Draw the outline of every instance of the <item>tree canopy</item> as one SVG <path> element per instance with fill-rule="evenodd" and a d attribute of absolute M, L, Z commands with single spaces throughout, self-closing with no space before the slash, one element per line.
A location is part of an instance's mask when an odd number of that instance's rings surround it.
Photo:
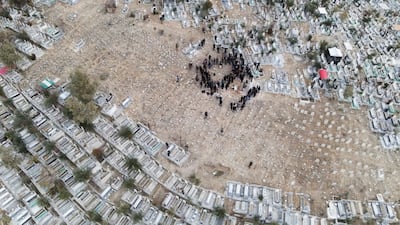
<path fill-rule="evenodd" d="M 135 181 L 133 178 L 127 178 L 129 179 L 125 179 L 123 183 L 123 186 L 128 189 L 134 189 L 136 188 Z"/>
<path fill-rule="evenodd" d="M 13 122 L 13 126 L 17 128 L 27 128 L 31 131 L 35 129 L 33 122 L 30 116 L 26 113 L 22 112 L 18 110 L 17 110 L 15 114 L 15 117 Z"/>
<path fill-rule="evenodd" d="M 69 87 L 72 95 L 84 103 L 89 103 L 93 98 L 96 91 L 97 86 L 97 82 L 91 82 L 87 74 L 78 70 L 73 73 L 70 76 L 71 81 Z"/>
<path fill-rule="evenodd" d="M 225 210 L 223 207 L 216 207 L 215 209 L 214 207 L 213 214 L 215 215 L 219 218 L 224 218 L 225 216 L 226 211 Z"/>
<path fill-rule="evenodd" d="M 57 179 L 56 181 L 55 179 L 54 185 L 53 187 L 49 189 L 49 194 L 53 196 L 58 194 L 58 196 L 59 198 L 64 200 L 68 199 L 72 196 L 65 186 L 62 180 L 61 179 Z"/>
<path fill-rule="evenodd" d="M 0 61 L 1 61 L 9 67 L 15 67 L 17 61 L 21 59 L 21 58 L 16 52 L 12 44 L 7 41 L 4 41 L 0 46 Z"/>
<path fill-rule="evenodd" d="M 12 35 L 12 33 L 6 30 L 2 30 L 4 31 L 0 31 L 0 44 L 5 44 L 3 43 L 9 42 L 10 38 Z M 7 11 L 0 9 L 0 16 L 6 17 L 8 17 L 4 15 L 4 11 L 5 12 L 9 13 Z"/>
<path fill-rule="evenodd" d="M 32 4 L 31 0 L 8 0 L 9 4 L 15 6 L 16 6 L 20 8 L 27 4 Z"/>
<path fill-rule="evenodd" d="M 140 222 L 143 218 L 143 214 L 139 212 L 136 213 L 135 212 L 132 216 L 132 219 L 134 223 L 136 223 Z"/>
<path fill-rule="evenodd" d="M 98 113 L 98 107 L 94 102 L 90 102 L 86 103 L 86 104 L 75 97 L 70 97 L 66 102 L 65 106 L 72 115 L 73 120 L 79 123 L 91 123 Z"/>
<path fill-rule="evenodd" d="M 89 180 L 91 176 L 91 173 L 89 169 L 78 169 L 74 171 L 75 180 L 79 182 L 83 182 Z"/>
<path fill-rule="evenodd" d="M 104 159 L 104 153 L 102 149 L 100 148 L 95 148 L 97 149 L 93 149 L 92 152 L 93 156 L 99 161 L 102 162 Z"/>
<path fill-rule="evenodd" d="M 125 163 L 129 170 L 139 170 L 141 169 L 141 165 L 139 161 L 135 158 L 126 158 Z"/>
<path fill-rule="evenodd" d="M 16 150 L 21 153 L 28 153 L 28 151 L 25 144 L 22 139 L 14 130 L 9 130 L 5 135 L 13 144 Z"/>
<path fill-rule="evenodd" d="M 345 90 L 344 91 L 344 95 L 343 93 L 345 99 L 351 98 L 353 95 L 353 87 L 351 86 L 346 86 Z"/>
<path fill-rule="evenodd" d="M 51 150 L 55 149 L 56 146 L 54 142 L 48 141 L 47 140 L 44 144 L 44 146 L 47 152 L 48 151 L 53 151 Z"/>
<path fill-rule="evenodd" d="M 127 204 L 123 204 L 121 205 L 117 208 L 117 212 L 121 214 L 128 215 L 131 213 L 130 206 Z"/>
<path fill-rule="evenodd" d="M 204 2 L 201 6 L 200 14 L 203 18 L 207 16 L 208 14 L 208 12 L 211 8 L 212 10 L 213 5 L 211 1 L 209 0 L 208 0 Z"/>
<path fill-rule="evenodd" d="M 14 169 L 18 167 L 18 162 L 19 164 L 20 160 L 17 156 L 11 149 L 0 146 L 0 159 L 5 166 L 9 168 L 14 168 Z"/>
<path fill-rule="evenodd" d="M 200 179 L 196 177 L 197 176 L 193 173 L 194 174 L 191 174 L 188 178 L 190 182 L 196 185 L 199 185 L 200 183 Z"/>
<path fill-rule="evenodd" d="M 0 210 L 0 225 L 7 225 L 11 223 L 11 218 L 8 216 L 6 211 L 2 210 Z"/>
<path fill-rule="evenodd" d="M 47 209 L 49 209 L 51 206 L 48 199 L 45 197 L 41 197 L 39 198 L 38 199 L 38 204 L 43 207 Z"/>
<path fill-rule="evenodd" d="M 329 47 L 329 43 L 327 41 L 323 40 L 319 42 L 320 46 L 320 53 L 324 53 Z"/>
<path fill-rule="evenodd" d="M 211 9 L 213 5 L 211 1 L 209 0 L 208 0 L 204 2 L 202 6 L 202 10 L 207 11 Z"/>
<path fill-rule="evenodd" d="M 286 0 L 286 5 L 289 9 L 290 8 L 294 6 L 294 0 Z"/>
<path fill-rule="evenodd" d="M 44 102 L 44 103 L 46 107 L 50 107 L 57 104 L 58 98 L 58 94 L 56 93 L 50 93 L 49 96 L 47 96 Z"/>
<path fill-rule="evenodd" d="M 304 6 L 304 10 L 305 12 L 310 14 L 315 15 L 317 14 L 316 11 L 318 8 L 318 3 L 315 1 L 309 1 L 311 2 L 307 2 Z"/>
<path fill-rule="evenodd" d="M 92 211 L 87 212 L 89 219 L 89 220 L 100 223 L 103 221 L 102 218 L 102 216 L 98 213 L 96 211 L 92 210 Z"/>
<path fill-rule="evenodd" d="M 119 131 L 118 133 L 120 137 L 126 138 L 127 139 L 131 139 L 133 137 L 133 133 L 131 129 L 127 126 L 122 126 Z"/>

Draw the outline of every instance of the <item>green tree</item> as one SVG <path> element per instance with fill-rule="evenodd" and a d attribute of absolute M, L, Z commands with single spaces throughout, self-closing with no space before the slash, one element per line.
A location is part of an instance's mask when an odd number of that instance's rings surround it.
<path fill-rule="evenodd" d="M 213 214 L 219 218 L 224 218 L 226 213 L 225 209 L 222 207 L 215 207 L 213 211 Z"/>
<path fill-rule="evenodd" d="M 311 51 L 307 53 L 307 56 L 309 60 L 317 60 L 318 58 L 318 53 L 315 51 Z"/>
<path fill-rule="evenodd" d="M 213 174 L 215 177 L 219 177 L 223 175 L 224 173 L 224 172 L 220 170 L 217 170 L 213 172 Z"/>
<path fill-rule="evenodd" d="M 98 108 L 98 107 L 94 102 L 90 102 L 86 103 L 86 104 L 75 97 L 70 97 L 66 102 L 65 106 L 72 115 L 73 120 L 81 124 L 86 123 L 91 123 L 98 114 L 99 109 Z"/>
<path fill-rule="evenodd" d="M 11 34 L 11 33 L 6 30 L 2 30 L 4 31 L 0 31 L 0 45 L 5 43 L 9 43 L 10 40 L 12 35 Z M 8 14 L 8 11 L 0 9 L 0 16 L 7 17 L 9 16 L 5 15 L 3 14 L 6 13 Z"/>
<path fill-rule="evenodd" d="M 74 176 L 76 181 L 81 182 L 83 182 L 89 180 L 91 176 L 91 172 L 90 169 L 78 169 L 74 171 Z"/>
<path fill-rule="evenodd" d="M 4 92 L 3 87 L 0 87 L 0 96 L 4 97 L 5 98 L 6 97 Z"/>
<path fill-rule="evenodd" d="M 19 128 L 21 129 L 26 128 L 30 131 L 29 132 L 36 134 L 40 134 L 40 133 L 36 127 L 34 126 L 32 118 L 26 113 L 21 111 L 17 110 L 14 118 L 13 125 L 15 128 Z"/>
<path fill-rule="evenodd" d="M 316 11 L 318 7 L 318 3 L 314 1 L 310 1 L 312 2 L 307 2 L 304 6 L 304 10 L 305 12 L 310 14 L 315 15 L 317 14 Z"/>
<path fill-rule="evenodd" d="M 136 171 L 141 169 L 142 167 L 139 161 L 135 158 L 126 158 L 125 163 L 125 164 L 128 168 L 130 170 L 134 170 Z"/>
<path fill-rule="evenodd" d="M 66 200 L 72 197 L 71 193 L 66 189 L 62 189 L 57 193 L 59 193 L 58 197 L 61 199 Z"/>
<path fill-rule="evenodd" d="M 131 139 L 133 137 L 133 133 L 131 129 L 127 126 L 122 126 L 124 127 L 121 127 L 118 133 L 119 136 L 127 139 Z"/>
<path fill-rule="evenodd" d="M 200 16 L 204 18 L 205 17 L 208 15 L 208 12 L 211 8 L 212 10 L 213 5 L 211 1 L 210 0 L 206 0 L 201 6 Z"/>
<path fill-rule="evenodd" d="M 46 151 L 50 151 L 54 150 L 56 146 L 54 142 L 50 141 L 46 141 L 44 144 L 45 149 Z"/>
<path fill-rule="evenodd" d="M 138 213 L 134 213 L 132 216 L 132 219 L 135 224 L 139 222 L 143 219 L 143 214 L 139 212 Z"/>
<path fill-rule="evenodd" d="M 58 154 L 58 158 L 61 160 L 68 160 L 68 159 L 67 155 L 61 152 Z"/>
<path fill-rule="evenodd" d="M 320 2 L 322 6 L 327 7 L 329 3 L 329 0 L 321 0 L 321 2 Z"/>
<path fill-rule="evenodd" d="M 78 124 L 87 132 L 95 132 L 95 128 L 94 130 L 95 127 L 93 123 L 91 122 L 86 121 L 86 122 Z"/>
<path fill-rule="evenodd" d="M 44 103 L 46 107 L 50 107 L 56 105 L 58 100 L 58 94 L 56 93 L 50 93 L 48 97 L 45 99 Z"/>
<path fill-rule="evenodd" d="M 331 27 L 333 24 L 333 20 L 332 19 L 328 19 L 326 20 L 322 22 L 321 21 L 321 25 L 326 25 L 324 26 Z"/>
<path fill-rule="evenodd" d="M 31 41 L 30 37 L 29 36 L 24 30 L 23 32 L 19 33 L 16 34 L 16 38 L 26 41 Z"/>
<path fill-rule="evenodd" d="M 45 197 L 39 197 L 38 200 L 38 204 L 43 207 L 47 209 L 51 208 L 50 207 L 50 204 L 47 198 Z"/>
<path fill-rule="evenodd" d="M 69 89 L 70 89 L 72 95 L 84 103 L 89 103 L 93 98 L 97 88 L 97 83 L 95 82 L 91 82 L 87 74 L 78 70 L 71 74 L 70 77 L 71 81 L 69 85 Z"/>
<path fill-rule="evenodd" d="M 87 214 L 89 218 L 89 220 L 100 223 L 102 223 L 103 219 L 102 221 L 102 216 L 98 213 L 93 210 L 92 210 L 88 212 L 87 213 Z"/>
<path fill-rule="evenodd" d="M 14 108 L 13 102 L 12 99 L 8 98 L 7 98 L 3 100 L 2 99 L 2 103 L 7 107 L 10 108 Z"/>
<path fill-rule="evenodd" d="M 287 8 L 290 8 L 294 6 L 294 0 L 286 0 L 286 4 Z"/>
<path fill-rule="evenodd" d="M 6 43 L 1 44 L 0 49 L 0 61 L 1 61 L 7 65 L 7 66 L 12 68 L 16 66 L 16 62 L 22 58 L 16 53 L 16 52 L 13 46 L 8 42 L 4 42 Z"/>
<path fill-rule="evenodd" d="M 102 149 L 100 148 L 95 148 L 97 149 L 93 149 L 92 152 L 93 156 L 100 162 L 102 162 L 104 159 L 104 153 Z"/>
<path fill-rule="evenodd" d="M 66 188 L 62 180 L 58 179 L 56 180 L 55 181 L 53 187 L 52 186 L 49 190 L 49 194 L 53 196 L 58 194 L 58 197 L 61 199 L 66 200 L 73 196 L 70 193 Z"/>
<path fill-rule="evenodd" d="M 320 46 L 320 52 L 321 54 L 325 52 L 326 52 L 329 47 L 329 43 L 327 41 L 323 40 L 319 42 Z"/>
<path fill-rule="evenodd" d="M 127 178 L 129 179 L 125 179 L 123 183 L 123 186 L 128 189 L 134 189 L 136 188 L 135 181 L 133 178 Z"/>
<path fill-rule="evenodd" d="M 353 87 L 351 86 L 346 86 L 345 91 L 344 89 L 344 94 L 343 94 L 345 99 L 350 98 L 353 96 Z"/>
<path fill-rule="evenodd" d="M 202 5 L 202 10 L 206 11 L 210 10 L 213 6 L 212 2 L 210 0 L 206 0 Z"/>
<path fill-rule="evenodd" d="M 290 37 L 292 38 L 288 38 L 288 40 L 291 46 L 292 45 L 293 45 L 297 43 L 298 41 L 299 40 L 295 37 Z"/>
<path fill-rule="evenodd" d="M 348 17 L 348 13 L 347 12 L 343 12 L 340 14 L 340 18 L 342 22 L 346 21 Z"/>
<path fill-rule="evenodd" d="M 313 66 L 317 69 L 321 69 L 322 67 L 322 66 L 321 62 L 317 61 L 315 61 Z"/>
<path fill-rule="evenodd" d="M 34 131 L 35 129 L 33 122 L 30 116 L 26 113 L 22 112 L 18 110 L 17 110 L 15 114 L 15 117 L 13 122 L 13 126 L 17 128 L 27 128 L 31 131 Z"/>
<path fill-rule="evenodd" d="M 27 5 L 32 5 L 32 4 L 31 0 L 8 0 L 9 4 L 13 6 L 15 6 L 19 8 L 21 8 L 26 5 L 29 4 Z"/>
<path fill-rule="evenodd" d="M 28 152 L 25 144 L 22 139 L 14 130 L 9 130 L 5 135 L 13 144 L 16 149 L 20 152 L 22 153 L 26 153 Z"/>
<path fill-rule="evenodd" d="M 277 222 L 269 222 L 271 223 L 266 223 L 266 225 L 279 225 L 279 223 Z"/>
<path fill-rule="evenodd" d="M 3 163 L 6 167 L 15 169 L 18 168 L 18 163 L 19 165 L 20 160 L 17 156 L 11 149 L 0 146 L 0 158 Z"/>
<path fill-rule="evenodd" d="M 0 16 L 10 19 L 12 19 L 8 10 L 3 8 L 0 8 Z M 2 41 L 7 39 L 2 39 L 1 37 L 3 36 L 0 36 L 0 40 Z M 2 33 L 5 31 L 1 32 Z"/>
<path fill-rule="evenodd" d="M 200 179 L 196 177 L 196 176 L 194 173 L 192 174 L 188 177 L 188 180 L 192 183 L 196 185 L 199 185 L 200 183 Z"/>
<path fill-rule="evenodd" d="M 0 210 L 0 225 L 7 225 L 11 224 L 11 218 L 8 216 L 6 211 Z"/>
<path fill-rule="evenodd" d="M 253 218 L 254 225 L 255 224 L 257 225 L 261 224 L 260 217 L 259 215 L 255 215 Z"/>
<path fill-rule="evenodd" d="M 364 14 L 362 20 L 363 23 L 370 23 L 372 20 L 371 16 L 366 14 Z"/>
<path fill-rule="evenodd" d="M 372 219 L 367 219 L 367 220 L 366 224 L 369 225 L 376 225 L 377 223 Z"/>
<path fill-rule="evenodd" d="M 131 207 L 127 204 L 124 204 L 120 205 L 117 209 L 117 213 L 121 214 L 128 215 L 131 213 L 130 208 Z"/>

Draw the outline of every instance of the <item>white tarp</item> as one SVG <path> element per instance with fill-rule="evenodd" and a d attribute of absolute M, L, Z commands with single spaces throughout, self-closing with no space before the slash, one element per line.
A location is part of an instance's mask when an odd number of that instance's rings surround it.
<path fill-rule="evenodd" d="M 331 48 L 329 48 L 328 51 L 330 56 L 335 57 L 343 57 L 343 55 L 340 49 L 339 49 L 335 47 Z"/>

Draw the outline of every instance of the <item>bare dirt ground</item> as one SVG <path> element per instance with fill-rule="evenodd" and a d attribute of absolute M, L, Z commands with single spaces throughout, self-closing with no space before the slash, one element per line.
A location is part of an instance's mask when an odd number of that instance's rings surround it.
<path fill-rule="evenodd" d="M 188 162 L 180 169 L 159 156 L 159 160 L 169 169 L 187 177 L 194 172 L 201 182 L 201 186 L 223 192 L 226 180 L 234 180 L 280 188 L 284 191 L 292 191 L 310 193 L 313 199 L 313 211 L 323 216 L 325 200 L 339 194 L 349 193 L 349 197 L 361 200 L 374 197 L 376 193 L 382 193 L 391 200 L 398 200 L 400 178 L 397 173 L 399 168 L 399 157 L 397 153 L 381 149 L 376 135 L 372 134 L 369 129 L 365 110 L 353 111 L 349 105 L 326 100 L 299 106 L 299 100 L 284 96 L 262 93 L 250 101 L 243 111 L 233 113 L 229 110 L 228 101 L 224 101 L 223 106 L 219 106 L 216 99 L 203 93 L 194 79 L 194 71 L 189 71 L 185 68 L 189 62 L 201 62 L 211 51 L 211 36 L 196 29 L 183 29 L 178 22 L 165 22 L 161 24 L 157 16 L 150 15 L 150 22 L 138 21 L 121 13 L 120 6 L 114 15 L 102 12 L 104 6 L 96 1 L 82 0 L 79 4 L 72 6 L 58 4 L 47 11 L 47 21 L 58 24 L 66 31 L 65 38 L 58 43 L 54 49 L 50 50 L 27 71 L 27 75 L 32 81 L 37 83 L 45 77 L 67 79 L 69 74 L 77 68 L 81 68 L 98 80 L 100 75 L 105 73 L 110 75 L 106 81 L 100 81 L 100 89 L 113 92 L 117 104 L 127 97 L 132 97 L 132 103 L 125 113 L 135 120 L 146 123 L 165 141 L 172 141 L 182 145 L 187 144 L 192 155 Z M 206 37 L 206 46 L 191 59 L 183 55 L 181 49 L 189 44 Z M 304 65 L 286 57 L 288 67 L 283 68 L 289 73 Z M 72 45 L 80 39 L 84 39 L 87 44 L 77 53 L 73 52 Z M 129 5 L 129 11 L 144 8 L 149 12 L 150 5 L 139 5 L 135 2 Z M 74 22 L 68 21 L 67 16 L 75 12 L 77 16 Z M 384 171 L 384 180 L 378 179 L 378 169 Z M 225 172 L 222 176 L 215 177 L 212 173 L 218 170 Z M 265 77 L 254 81 L 260 85 Z M 208 119 L 203 119 L 205 110 L 209 115 Z M 178 74 L 181 78 L 180 83 L 175 82 Z M 254 162 L 252 168 L 247 168 L 250 161 Z M 271 68 L 265 67 L 267 75 Z M 235 95 L 232 91 L 224 95 Z M 175 49 L 179 42 L 179 51 Z"/>

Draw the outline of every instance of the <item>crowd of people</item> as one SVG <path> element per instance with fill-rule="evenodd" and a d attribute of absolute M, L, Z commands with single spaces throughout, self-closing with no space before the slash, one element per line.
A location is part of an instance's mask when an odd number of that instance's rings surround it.
<path fill-rule="evenodd" d="M 242 96 L 238 102 L 231 102 L 230 107 L 232 111 L 237 111 L 238 109 L 242 110 L 245 106 L 247 101 L 254 97 L 260 92 L 261 88 L 260 86 L 258 86 L 250 88 L 245 96 Z"/>
<path fill-rule="evenodd" d="M 195 67 L 196 76 L 195 80 L 199 82 L 200 86 L 203 90 L 203 93 L 207 93 L 209 95 L 213 95 L 224 89 L 226 90 L 232 85 L 234 81 L 239 81 L 243 89 L 247 88 L 249 83 L 253 78 L 250 67 L 246 64 L 242 54 L 237 52 L 235 49 L 229 50 L 225 48 L 222 52 L 222 58 L 209 56 L 208 54 L 208 58 L 204 59 L 202 64 Z M 248 90 L 246 95 L 242 96 L 237 102 L 231 102 L 230 107 L 233 112 L 239 109 L 243 109 L 245 106 L 247 101 L 256 96 L 257 93 L 261 90 L 260 86 L 256 86 L 258 87 L 253 87 Z M 221 66 L 230 65 L 232 69 L 225 75 L 220 80 L 216 79 L 216 74 L 210 70 L 215 66 Z M 222 106 L 223 102 L 222 96 L 218 95 L 216 97 L 218 100 L 220 106 Z M 193 65 L 190 62 L 189 69 L 191 69 Z"/>

